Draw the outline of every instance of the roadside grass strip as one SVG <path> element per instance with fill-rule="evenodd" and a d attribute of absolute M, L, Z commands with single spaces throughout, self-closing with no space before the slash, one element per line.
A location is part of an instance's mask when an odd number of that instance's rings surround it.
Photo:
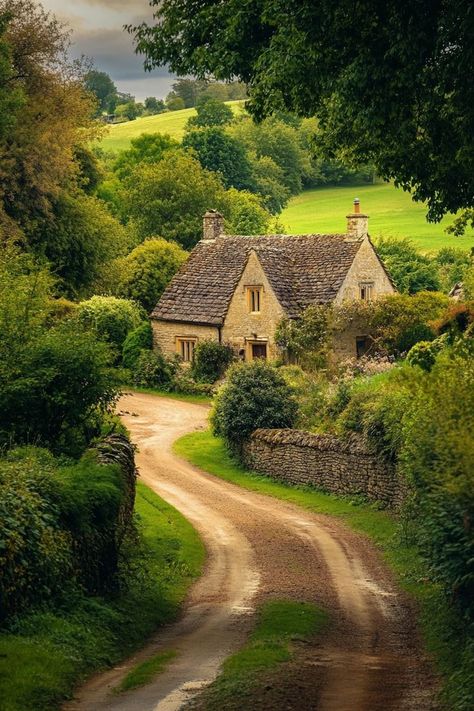
<path fill-rule="evenodd" d="M 357 497 L 338 497 L 310 487 L 299 487 L 282 484 L 268 477 L 247 470 L 232 458 L 221 439 L 213 436 L 209 430 L 184 435 L 173 444 L 175 453 L 202 470 L 246 489 L 278 498 L 298 505 L 319 514 L 325 514 L 338 517 L 353 529 L 366 535 L 379 547 L 387 564 L 394 572 L 400 586 L 414 598 L 419 610 L 419 619 L 427 651 L 433 659 L 439 672 L 446 679 L 442 695 L 446 707 L 462 711 L 473 708 L 472 703 L 474 647 L 469 639 L 469 630 L 456 613 L 455 607 L 449 603 L 441 586 L 431 579 L 425 563 L 417 547 L 409 543 L 402 522 L 393 515 Z"/>
<path fill-rule="evenodd" d="M 154 680 L 154 678 L 165 670 L 169 662 L 176 657 L 177 651 L 171 650 L 169 651 L 161 652 L 138 664 L 130 670 L 121 682 L 114 690 L 115 694 L 131 690 L 147 684 Z"/>
<path fill-rule="evenodd" d="M 62 701 L 71 696 L 74 687 L 92 672 L 116 663 L 143 645 L 146 640 L 158 627 L 175 619 L 189 586 L 201 572 L 205 556 L 205 549 L 196 531 L 182 515 L 143 484 L 138 482 L 136 506 L 142 538 L 141 547 L 134 541 L 129 544 L 128 565 L 134 573 L 129 585 L 119 596 L 108 598 L 84 596 L 77 591 L 65 593 L 63 601 L 53 610 L 36 610 L 20 617 L 0 632 L 0 711 L 55 711 Z M 159 672 L 146 669 L 138 675 Z"/>
<path fill-rule="evenodd" d="M 164 398 L 197 404 L 210 405 L 212 402 L 212 397 L 204 394 L 198 394 L 171 392 L 155 388 L 149 388 L 132 385 L 128 386 L 122 386 L 122 392 L 125 393 L 129 389 L 134 392 L 149 394 Z"/>
<path fill-rule="evenodd" d="M 271 600 L 262 605 L 257 614 L 257 624 L 246 645 L 224 662 L 222 672 L 219 676 L 203 694 L 202 698 L 206 709 L 225 709 L 231 701 L 238 698 L 240 704 L 263 674 L 280 664 L 291 660 L 294 652 L 293 643 L 307 641 L 323 630 L 328 625 L 329 617 L 325 611 L 310 603 L 285 600 Z"/>

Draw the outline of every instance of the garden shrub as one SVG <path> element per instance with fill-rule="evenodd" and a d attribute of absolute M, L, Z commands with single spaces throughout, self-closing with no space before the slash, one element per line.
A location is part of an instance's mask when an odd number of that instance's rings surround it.
<path fill-rule="evenodd" d="M 407 354 L 407 361 L 410 365 L 419 367 L 428 372 L 431 370 L 436 360 L 438 354 L 446 344 L 446 338 L 442 336 L 432 341 L 421 341 L 415 344 Z"/>
<path fill-rule="evenodd" d="M 0 360 L 0 444 L 7 445 L 31 442 L 76 456 L 84 450 L 90 440 L 100 429 L 100 417 L 113 403 L 116 395 L 114 375 L 110 367 L 111 363 L 109 347 L 87 331 L 81 331 L 73 321 L 65 321 L 26 344 L 22 350 L 15 352 L 14 363 L 7 359 Z"/>
<path fill-rule="evenodd" d="M 169 387 L 176 373 L 179 366 L 176 360 L 167 359 L 159 352 L 146 350 L 142 350 L 132 371 L 132 375 L 134 383 L 139 386 L 157 388 Z"/>
<path fill-rule="evenodd" d="M 197 342 L 194 352 L 193 362 L 191 368 L 191 373 L 195 380 L 207 383 L 213 383 L 221 377 L 233 359 L 233 352 L 230 346 L 222 344 L 209 340 L 205 340 Z"/>
<path fill-rule="evenodd" d="M 417 388 L 412 390 L 403 426 L 404 443 L 401 455 L 402 470 L 412 484 L 415 494 L 415 512 L 420 548 L 424 552 L 437 576 L 472 621 L 474 617 L 474 349 L 471 341 L 464 340 L 441 352 L 429 374 L 421 372 Z"/>
<path fill-rule="evenodd" d="M 0 620 L 16 614 L 27 607 L 40 606 L 82 590 L 95 594 L 112 590 L 117 586 L 120 548 L 126 530 L 131 531 L 134 490 L 134 477 L 117 464 L 109 465 L 99 464 L 95 450 L 88 451 L 79 462 L 66 465 L 45 450 L 29 447 L 23 449 L 13 450 L 0 460 Z"/>
<path fill-rule="evenodd" d="M 153 345 L 153 334 L 150 322 L 146 321 L 128 334 L 124 342 L 122 350 L 122 364 L 124 368 L 134 369 L 142 350 L 151 350 Z"/>
<path fill-rule="evenodd" d="M 169 386 L 169 390 L 175 392 L 192 395 L 204 395 L 211 396 L 214 391 L 214 387 L 212 383 L 200 382 L 196 382 L 192 377 L 188 370 L 182 369 L 178 369 Z"/>
<path fill-rule="evenodd" d="M 298 319 L 284 319 L 278 324 L 275 336 L 276 342 L 283 352 L 285 359 L 290 362 L 297 362 L 309 371 L 326 367 L 332 326 L 332 311 L 328 306 L 313 305 L 306 308 Z"/>
<path fill-rule="evenodd" d="M 132 301 L 111 296 L 93 296 L 88 300 L 79 303 L 77 314 L 78 320 L 83 325 L 92 329 L 99 337 L 112 345 L 117 353 L 121 353 L 123 344 L 128 333 L 138 327 L 143 319 L 143 312 L 137 304 Z"/>
<path fill-rule="evenodd" d="M 295 424 L 298 413 L 298 406 L 293 392 L 277 369 L 263 360 L 257 360 L 249 363 L 234 364 L 229 370 L 227 381 L 217 396 L 211 418 L 214 433 L 222 436 L 229 448 L 237 450 L 256 428 L 282 428 L 291 427 Z"/>

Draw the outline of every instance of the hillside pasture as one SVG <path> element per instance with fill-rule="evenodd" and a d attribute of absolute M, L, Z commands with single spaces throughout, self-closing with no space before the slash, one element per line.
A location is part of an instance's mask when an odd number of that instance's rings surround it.
<path fill-rule="evenodd" d="M 361 211 L 370 215 L 369 226 L 370 235 L 374 238 L 381 236 L 408 237 L 424 252 L 436 251 L 445 246 L 449 246 L 467 249 L 474 247 L 474 230 L 468 230 L 463 237 L 454 237 L 445 233 L 445 229 L 453 220 L 452 216 L 445 217 L 441 223 L 434 224 L 426 222 L 426 207 L 421 203 L 413 202 L 409 194 L 389 183 L 365 184 L 361 186 L 337 186 L 307 190 L 292 199 L 279 218 L 289 233 L 310 233 L 345 232 L 346 214 L 351 211 L 354 198 L 359 197 L 361 204 Z"/>
<path fill-rule="evenodd" d="M 177 111 L 173 111 L 151 116 L 141 117 L 134 120 L 119 124 L 111 125 L 108 132 L 101 141 L 100 145 L 103 150 L 116 152 L 122 150 L 126 150 L 130 145 L 131 140 L 144 133 L 163 133 L 169 135 L 177 140 L 181 140 L 184 134 L 186 124 L 189 118 L 197 114 L 194 108 L 190 108 Z M 233 101 L 228 102 L 235 114 L 243 113 L 243 101 Z"/>

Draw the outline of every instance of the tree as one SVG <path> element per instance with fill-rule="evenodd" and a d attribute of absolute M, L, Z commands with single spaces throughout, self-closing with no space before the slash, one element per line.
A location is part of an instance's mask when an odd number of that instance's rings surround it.
<path fill-rule="evenodd" d="M 147 240 L 129 253 L 121 262 L 121 270 L 122 276 L 119 288 L 120 295 L 134 300 L 140 304 L 148 313 L 155 307 L 161 295 L 171 279 L 185 261 L 188 255 L 183 249 L 176 244 L 160 238 L 156 238 Z"/>
<path fill-rule="evenodd" d="M 127 213 L 136 223 L 139 235 L 143 238 L 161 235 L 166 239 L 175 241 L 186 249 L 195 245 L 202 235 L 202 216 L 210 206 L 218 204 L 218 199 L 223 193 L 222 184 L 216 175 L 202 168 L 199 161 L 184 151 L 171 151 L 165 153 L 162 159 L 155 165 L 139 164 L 126 182 L 124 198 Z"/>
<path fill-rule="evenodd" d="M 121 151 L 113 166 L 113 170 L 121 180 L 125 180 L 132 172 L 137 165 L 142 163 L 147 164 L 154 164 L 160 161 L 166 151 L 179 148 L 179 143 L 166 134 L 156 133 L 145 133 L 131 140 L 131 147 L 125 151 Z"/>
<path fill-rule="evenodd" d="M 132 27 L 137 49 L 144 54 L 147 68 L 167 64 L 173 72 L 203 77 L 210 74 L 222 80 L 238 78 L 249 85 L 251 110 L 258 118 L 283 108 L 306 116 L 317 115 L 321 131 L 318 142 L 328 157 L 342 157 L 355 163 L 374 162 L 378 174 L 411 191 L 415 200 L 428 201 L 428 219 L 437 221 L 448 211 L 474 207 L 473 137 L 474 115 L 474 53 L 472 41 L 472 16 L 469 0 L 438 1 L 416 0 L 410 3 L 363 0 L 355 4 L 346 0 L 303 0 L 297 3 L 283 4 L 277 0 L 257 0 L 242 13 L 240 0 L 221 2 L 210 0 L 197 5 L 176 0 L 154 1 L 156 25 Z"/>
<path fill-rule="evenodd" d="M 438 271 L 438 267 L 435 261 L 420 253 L 409 239 L 383 238 L 377 242 L 377 250 L 393 279 L 399 291 L 412 294 L 422 291 L 438 291 L 441 287 Z"/>
<path fill-rule="evenodd" d="M 234 365 L 228 371 L 226 384 L 218 394 L 211 417 L 212 426 L 215 434 L 222 436 L 230 448 L 237 451 L 256 428 L 288 428 L 294 425 L 298 411 L 297 403 L 292 391 L 282 376 L 275 367 L 262 360 L 256 361 Z"/>
<path fill-rule="evenodd" d="M 227 234 L 248 235 L 260 235 L 268 233 L 270 225 L 270 215 L 263 206 L 259 196 L 246 191 L 240 191 L 233 188 L 219 194 L 216 205 L 225 217 L 225 229 Z"/>
<path fill-rule="evenodd" d="M 139 326 L 143 318 L 143 314 L 139 306 L 132 301 L 109 296 L 93 296 L 88 300 L 80 302 L 77 312 L 77 321 L 81 326 L 91 329 L 97 337 L 113 346 L 117 353 L 121 353 L 124 342 L 128 334 Z"/>
<path fill-rule="evenodd" d="M 196 108 L 196 116 L 191 117 L 188 121 L 187 127 L 201 127 L 222 126 L 230 123 L 233 119 L 233 114 L 232 109 L 223 102 L 215 99 L 208 99 L 200 103 Z"/>
<path fill-rule="evenodd" d="M 84 82 L 86 89 L 96 97 L 98 104 L 98 112 L 99 114 L 105 111 L 109 112 L 112 106 L 115 110 L 114 102 L 117 102 L 117 89 L 114 83 L 108 74 L 104 72 L 93 69 L 84 76 Z"/>
<path fill-rule="evenodd" d="M 164 101 L 155 97 L 146 97 L 144 104 L 145 108 L 149 113 L 153 114 L 157 114 L 165 111 L 166 107 Z"/>
<path fill-rule="evenodd" d="M 78 175 L 78 166 L 74 156 L 77 146 L 86 144 L 98 135 L 98 129 L 92 118 L 94 107 L 93 97 L 84 89 L 84 66 L 80 63 L 71 63 L 67 57 L 69 37 L 60 23 L 31 0 L 9 0 L 8 5 L 9 19 L 3 39 L 7 43 L 11 74 L 7 84 L 7 93 L 14 92 L 22 100 L 21 121 L 11 124 L 7 136 L 0 140 L 0 212 L 18 238 L 25 229 L 30 234 L 50 219 L 53 204 L 64 191 L 74 185 Z"/>
<path fill-rule="evenodd" d="M 253 188 L 253 183 L 251 173 L 251 166 L 244 147 L 239 141 L 225 133 L 220 127 L 215 126 L 201 129 L 188 131 L 183 140 L 183 147 L 192 148 L 203 168 L 221 174 L 225 186 L 240 189 Z"/>
<path fill-rule="evenodd" d="M 176 111 L 185 109 L 185 104 L 184 100 L 180 97 L 170 93 L 166 98 L 166 104 L 167 108 L 171 111 Z"/>
<path fill-rule="evenodd" d="M 183 100 L 185 109 L 195 106 L 199 95 L 202 91 L 206 89 L 208 82 L 184 77 L 179 77 L 172 85 L 173 94 Z"/>
<path fill-rule="evenodd" d="M 309 154 L 303 147 L 300 142 L 298 129 L 276 118 L 271 118 L 256 124 L 248 117 L 244 117 L 228 128 L 228 132 L 246 147 L 248 152 L 254 154 L 257 158 L 268 157 L 280 168 L 284 185 L 293 195 L 298 193 L 302 190 L 303 177 L 311 171 L 311 164 Z"/>
<path fill-rule="evenodd" d="M 249 155 L 253 185 L 253 191 L 260 195 L 264 206 L 270 213 L 276 215 L 280 213 L 287 203 L 290 197 L 290 191 L 285 184 L 285 179 L 283 171 L 270 156 L 258 156 L 254 153 Z"/>
<path fill-rule="evenodd" d="M 52 213 L 49 220 L 38 226 L 36 230 L 28 233 L 31 249 L 39 256 L 44 256 L 49 260 L 56 275 L 60 280 L 62 290 L 69 296 L 77 296 L 85 293 L 98 276 L 104 263 L 126 253 L 128 246 L 128 237 L 126 229 L 108 211 L 102 201 L 92 196 L 88 196 L 80 192 L 73 194 L 63 193 L 52 205 Z"/>

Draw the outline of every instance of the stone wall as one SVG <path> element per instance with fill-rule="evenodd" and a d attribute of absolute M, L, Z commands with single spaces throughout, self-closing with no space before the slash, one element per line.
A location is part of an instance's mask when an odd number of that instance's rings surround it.
<path fill-rule="evenodd" d="M 163 321 L 152 319 L 152 323 L 154 347 L 158 349 L 167 356 L 173 356 L 178 352 L 177 341 L 178 338 L 187 338 L 199 340 L 212 340 L 218 342 L 219 338 L 219 331 L 217 327 L 181 322 Z"/>
<path fill-rule="evenodd" d="M 407 489 L 394 470 L 368 451 L 363 439 L 354 433 L 342 438 L 327 434 L 318 435 L 291 429 L 283 430 L 259 429 L 253 433 L 250 440 L 244 447 L 243 456 L 246 466 L 256 471 L 293 485 L 311 485 L 331 493 L 342 495 L 362 495 L 370 500 L 378 501 L 390 508 L 397 509 L 401 507 Z"/>

